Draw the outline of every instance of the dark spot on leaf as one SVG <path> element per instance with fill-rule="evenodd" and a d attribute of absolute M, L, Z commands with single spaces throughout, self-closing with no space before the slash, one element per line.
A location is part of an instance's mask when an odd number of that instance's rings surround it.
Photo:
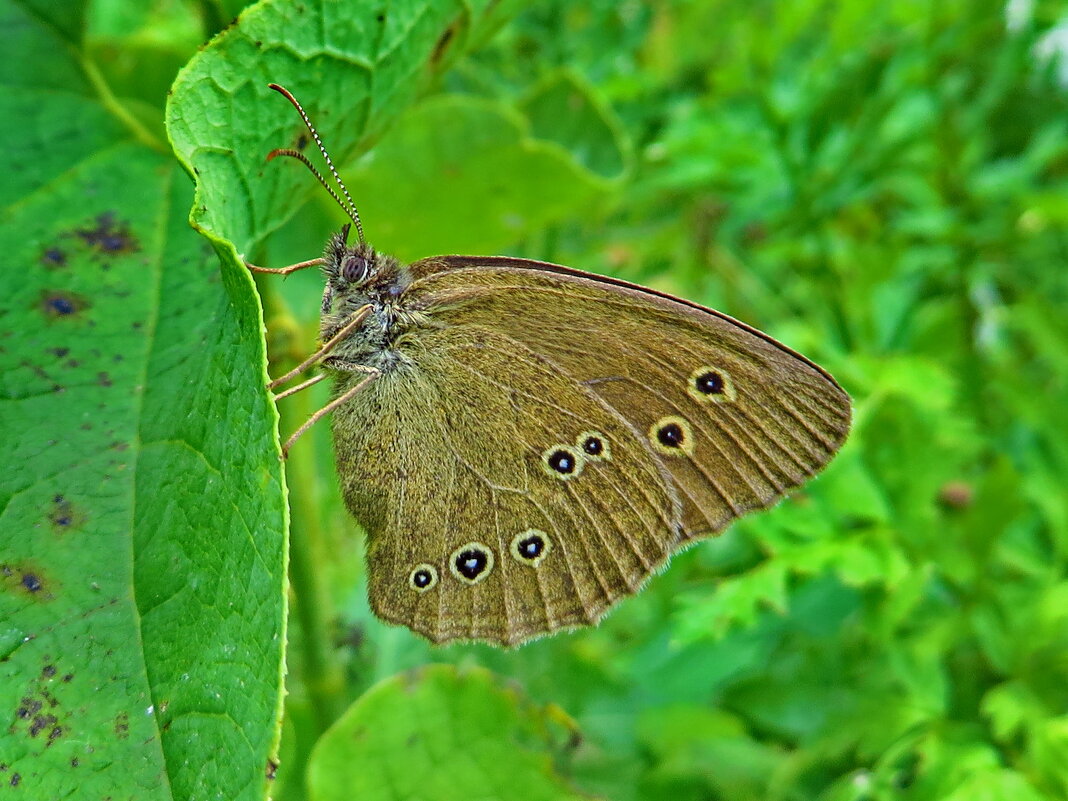
<path fill-rule="evenodd" d="M 267 781 L 273 781 L 276 777 L 278 767 L 278 763 L 273 760 L 268 759 L 266 766 L 265 774 Z"/>
<path fill-rule="evenodd" d="M 16 711 L 17 717 L 24 719 L 30 719 L 42 709 L 43 705 L 41 701 L 30 697 L 23 697 Z"/>
<path fill-rule="evenodd" d="M 42 669 L 41 674 L 43 678 L 49 678 L 54 677 L 57 671 L 54 665 L 50 664 L 46 664 Z"/>
<path fill-rule="evenodd" d="M 128 223 L 116 221 L 114 213 L 107 212 L 97 217 L 95 227 L 79 230 L 75 232 L 90 248 L 99 253 L 114 254 L 130 253 L 139 250 L 139 244 L 136 238 L 131 234 Z"/>
<path fill-rule="evenodd" d="M 49 351 L 58 358 L 61 358 L 65 356 L 69 353 L 69 348 L 56 347 Z"/>
<path fill-rule="evenodd" d="M 137 330 L 141 329 L 143 325 L 143 321 L 134 321 L 132 324 L 132 328 L 136 330 Z"/>
<path fill-rule="evenodd" d="M 112 380 L 107 372 L 102 371 L 98 373 L 97 377 L 97 381 L 100 386 L 105 387 L 112 387 Z"/>
<path fill-rule="evenodd" d="M 70 764 L 72 768 L 74 768 L 78 767 L 80 763 L 78 758 L 76 757 L 75 757 L 71 759 Z"/>
<path fill-rule="evenodd" d="M 19 366 L 30 370 L 39 378 L 46 381 L 51 380 L 51 378 L 45 370 L 39 365 L 34 364 L 27 361 L 22 361 Z"/>
<path fill-rule="evenodd" d="M 41 293 L 39 304 L 42 311 L 48 318 L 55 319 L 76 315 L 90 306 L 89 301 L 84 297 L 75 293 L 61 290 L 46 290 Z"/>
<path fill-rule="evenodd" d="M 357 650 L 361 648 L 365 641 L 365 634 L 363 626 L 356 624 L 352 624 L 345 627 L 337 641 L 337 645 L 342 646 L 347 646 Z"/>
<path fill-rule="evenodd" d="M 52 524 L 54 530 L 58 532 L 68 531 L 83 522 L 80 515 L 71 502 L 62 495 L 58 494 L 53 497 L 52 506 L 48 514 L 48 518 Z"/>
<path fill-rule="evenodd" d="M 11 778 L 10 782 L 10 786 L 17 787 L 21 781 L 21 777 L 19 773 L 14 773 Z"/>
<path fill-rule="evenodd" d="M 128 713 L 124 712 L 120 712 L 116 717 L 115 721 L 114 730 L 117 736 L 121 739 L 126 739 L 129 735 L 129 722 Z"/>
<path fill-rule="evenodd" d="M 49 583 L 45 574 L 38 568 L 24 564 L 20 566 L 15 566 L 7 564 L 0 564 L 0 584 L 13 591 L 26 593 L 41 600 L 50 600 L 55 596 L 49 591 Z"/>
<path fill-rule="evenodd" d="M 575 750 L 583 743 L 583 737 L 581 731 L 576 727 L 571 729 L 571 730 L 566 747 L 569 750 Z"/>
<path fill-rule="evenodd" d="M 31 737 L 36 737 L 45 729 L 55 726 L 58 720 L 54 715 L 49 714 L 47 715 L 35 715 L 28 730 Z"/>
<path fill-rule="evenodd" d="M 48 737 L 48 741 L 47 745 L 50 745 L 64 734 L 65 730 L 63 726 L 55 726 L 49 733 Z"/>
<path fill-rule="evenodd" d="M 302 132 L 298 136 L 295 142 L 295 149 L 302 151 L 306 148 L 309 142 L 308 136 Z"/>
<path fill-rule="evenodd" d="M 747 244 L 758 244 L 767 239 L 768 230 L 766 225 L 758 221 L 747 223 L 742 232 L 743 241 Z"/>
<path fill-rule="evenodd" d="M 66 254 L 60 249 L 56 247 L 51 247 L 44 250 L 40 258 L 41 263 L 50 268 L 60 268 L 66 266 Z"/>
<path fill-rule="evenodd" d="M 62 678 L 62 682 L 68 683 L 72 681 L 74 677 L 74 674 L 70 673 L 66 673 Z"/>

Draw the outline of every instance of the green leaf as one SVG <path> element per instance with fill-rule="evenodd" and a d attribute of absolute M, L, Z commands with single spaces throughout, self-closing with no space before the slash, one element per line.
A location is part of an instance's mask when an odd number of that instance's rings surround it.
<path fill-rule="evenodd" d="M 522 100 L 519 108 L 530 120 L 531 132 L 535 138 L 560 144 L 585 168 L 607 180 L 620 179 L 629 167 L 630 154 L 625 136 L 616 117 L 596 90 L 571 71 L 561 71 L 545 79 Z"/>
<path fill-rule="evenodd" d="M 584 799 L 554 769 L 559 712 L 537 707 L 483 669 L 459 671 L 448 665 L 433 665 L 408 675 L 387 679 L 366 692 L 319 741 L 309 763 L 309 797 L 314 801 L 360 799 L 364 801 L 401 801 L 414 798 L 451 799 L 530 799 Z"/>
<path fill-rule="evenodd" d="M 1036 766 L 1043 776 L 1045 783 L 1052 787 L 1057 795 L 1068 795 L 1068 775 L 1063 768 L 1068 762 L 1068 714 L 1043 720 L 1036 730 L 1032 749 Z"/>
<path fill-rule="evenodd" d="M 345 9 L 323 0 L 293 5 L 282 2 L 263 2 L 242 13 L 241 24 L 228 30 L 187 65 L 175 83 L 167 112 L 167 128 L 176 152 L 197 179 L 197 197 L 192 219 L 195 226 L 214 238 L 226 238 L 242 250 L 249 249 L 296 211 L 298 199 L 323 190 L 297 165 L 267 164 L 264 157 L 274 148 L 295 147 L 302 150 L 312 144 L 298 115 L 266 85 L 272 82 L 286 87 L 304 104 L 337 164 L 365 151 L 448 60 L 492 21 L 486 13 L 488 0 L 429 2 L 425 0 L 371 0 Z"/>
<path fill-rule="evenodd" d="M 96 0 L 89 8 L 86 43 L 87 57 L 97 66 L 111 93 L 125 102 L 144 105 L 146 123 L 162 128 L 161 111 L 165 105 L 169 88 L 179 70 L 194 54 L 202 41 L 202 15 L 191 0 L 156 3 L 144 3 L 137 0 Z"/>
<path fill-rule="evenodd" d="M 616 186 L 585 167 L 577 157 L 557 143 L 533 137 L 526 119 L 506 105 L 465 96 L 442 96 L 429 99 L 403 116 L 387 138 L 365 158 L 346 170 L 346 180 L 358 203 L 372 239 L 384 249 L 406 260 L 443 253 L 492 252 L 594 205 Z"/>
<path fill-rule="evenodd" d="M 768 561 L 745 573 L 722 581 L 711 595 L 706 591 L 684 596 L 681 600 L 683 611 L 676 634 L 683 643 L 706 637 L 719 638 L 733 625 L 752 626 L 768 608 L 782 614 L 788 606 L 787 583 L 787 565 L 780 561 Z"/>
<path fill-rule="evenodd" d="M 979 772 L 969 777 L 945 797 L 945 801 L 1045 801 L 1048 797 L 1042 794 L 1019 772 L 1009 769 L 998 769 Z"/>
<path fill-rule="evenodd" d="M 1022 682 L 1014 680 L 997 686 L 987 692 L 982 701 L 982 714 L 990 720 L 995 737 L 1001 741 L 1010 741 L 1012 737 L 1030 725 L 1033 721 L 1042 719 L 1042 705 L 1031 690 Z"/>
<path fill-rule="evenodd" d="M 3 323 L 0 455 L 9 467 L 0 490 L 0 714 L 6 722 L 0 741 L 4 785 L 18 786 L 27 797 L 262 798 L 278 734 L 285 630 L 285 512 L 272 406 L 263 391 L 264 359 L 257 303 L 245 272 L 218 268 L 213 252 L 187 225 L 192 190 L 184 173 L 111 100 L 95 98 L 80 75 L 71 45 L 17 6 L 0 2 L 0 19 L 13 51 L 33 56 L 0 67 L 0 115 L 21 125 L 0 127 L 0 147 L 16 156 L 18 167 L 0 192 L 0 243 L 7 267 L 0 275 L 0 313 Z"/>
<path fill-rule="evenodd" d="M 695 706 L 674 706 L 646 710 L 638 719 L 638 737 L 656 763 L 656 767 L 646 781 L 664 795 L 680 785 L 696 785 L 704 791 L 696 797 L 757 798 L 766 796 L 773 772 L 783 763 L 784 754 L 752 737 L 738 718 L 727 713 Z"/>

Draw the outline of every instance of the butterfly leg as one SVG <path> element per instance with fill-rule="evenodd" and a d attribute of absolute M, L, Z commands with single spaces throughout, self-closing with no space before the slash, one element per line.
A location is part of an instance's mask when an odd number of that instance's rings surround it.
<path fill-rule="evenodd" d="M 368 375 L 352 387 L 331 401 L 312 415 L 284 444 L 282 450 L 282 459 L 287 458 L 289 450 L 300 437 L 317 422 L 335 409 L 349 400 L 363 389 L 379 375 L 378 369 L 367 367 Z"/>
<path fill-rule="evenodd" d="M 359 327 L 371 310 L 370 304 L 361 307 L 352 315 L 347 323 L 315 352 L 290 371 L 267 384 L 268 388 L 272 389 L 291 380 L 308 368 L 328 355 L 339 342 L 343 340 Z"/>
<path fill-rule="evenodd" d="M 291 396 L 322 381 L 327 377 L 327 373 L 321 373 L 297 385 L 275 395 L 274 399 L 276 402 Z"/>
<path fill-rule="evenodd" d="M 321 265 L 324 261 L 322 257 L 298 263 L 281 268 L 268 268 L 257 266 L 245 260 L 244 264 L 250 271 L 269 274 L 286 275 L 310 267 Z"/>

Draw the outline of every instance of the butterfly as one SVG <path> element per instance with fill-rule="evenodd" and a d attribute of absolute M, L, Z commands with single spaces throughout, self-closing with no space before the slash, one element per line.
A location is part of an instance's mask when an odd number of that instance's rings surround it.
<path fill-rule="evenodd" d="M 622 599 L 634 593 L 678 551 L 719 532 L 745 513 L 768 507 L 817 473 L 839 451 L 851 424 L 851 399 L 828 372 L 765 334 L 708 307 L 624 281 L 545 262 L 517 258 L 446 255 L 403 264 L 366 243 L 358 213 L 307 115 L 292 93 L 271 83 L 299 111 L 342 193 L 336 192 L 302 153 L 288 148 L 271 151 L 303 162 L 353 221 L 329 239 L 322 257 L 281 269 L 249 268 L 277 274 L 319 265 L 325 278 L 318 350 L 303 363 L 269 385 L 274 390 L 317 363 L 324 372 L 276 396 L 278 400 L 332 376 L 333 398 L 291 437 L 283 452 L 314 422 L 330 414 L 337 468 L 345 505 L 367 534 L 368 599 L 378 618 L 408 627 L 432 641 L 481 640 L 509 646 L 564 629 L 594 624 Z"/>

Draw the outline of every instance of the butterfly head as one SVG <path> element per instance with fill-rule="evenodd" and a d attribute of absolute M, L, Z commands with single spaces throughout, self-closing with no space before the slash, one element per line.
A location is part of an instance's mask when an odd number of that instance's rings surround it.
<path fill-rule="evenodd" d="M 326 280 L 323 299 L 320 336 L 324 341 L 335 335 L 362 307 L 369 306 L 370 311 L 361 326 L 335 347 L 333 355 L 343 361 L 369 365 L 381 370 L 396 362 L 393 341 L 413 320 L 406 307 L 407 300 L 405 291 L 411 282 L 409 271 L 394 258 L 378 252 L 366 242 L 360 241 L 353 245 L 346 243 L 350 226 L 346 225 L 328 240 L 321 266 Z M 330 366 L 329 359 L 323 364 Z"/>
<path fill-rule="evenodd" d="M 323 257 L 322 270 L 332 294 L 339 297 L 350 296 L 359 298 L 364 302 L 387 301 L 400 295 L 408 283 L 403 270 L 395 258 L 378 252 L 369 244 L 362 240 L 351 246 L 347 243 L 350 225 L 346 223 L 341 230 L 329 239 Z"/>
<path fill-rule="evenodd" d="M 314 176 L 350 219 L 327 243 L 322 261 L 322 268 L 326 282 L 321 308 L 320 334 L 324 342 L 334 336 L 365 307 L 371 307 L 359 328 L 353 330 L 323 363 L 328 367 L 332 361 L 366 364 L 381 369 L 398 360 L 392 344 L 405 328 L 419 319 L 419 313 L 407 309 L 405 291 L 411 283 L 410 272 L 393 257 L 378 253 L 364 238 L 361 221 L 355 205 L 309 117 L 294 96 L 285 88 L 273 83 L 268 86 L 283 95 L 295 108 L 318 147 L 336 187 L 332 186 L 301 151 L 290 148 L 273 149 L 267 156 L 268 161 L 282 155 L 300 161 Z M 354 224 L 358 242 L 350 247 L 348 241 L 350 230 Z"/>

